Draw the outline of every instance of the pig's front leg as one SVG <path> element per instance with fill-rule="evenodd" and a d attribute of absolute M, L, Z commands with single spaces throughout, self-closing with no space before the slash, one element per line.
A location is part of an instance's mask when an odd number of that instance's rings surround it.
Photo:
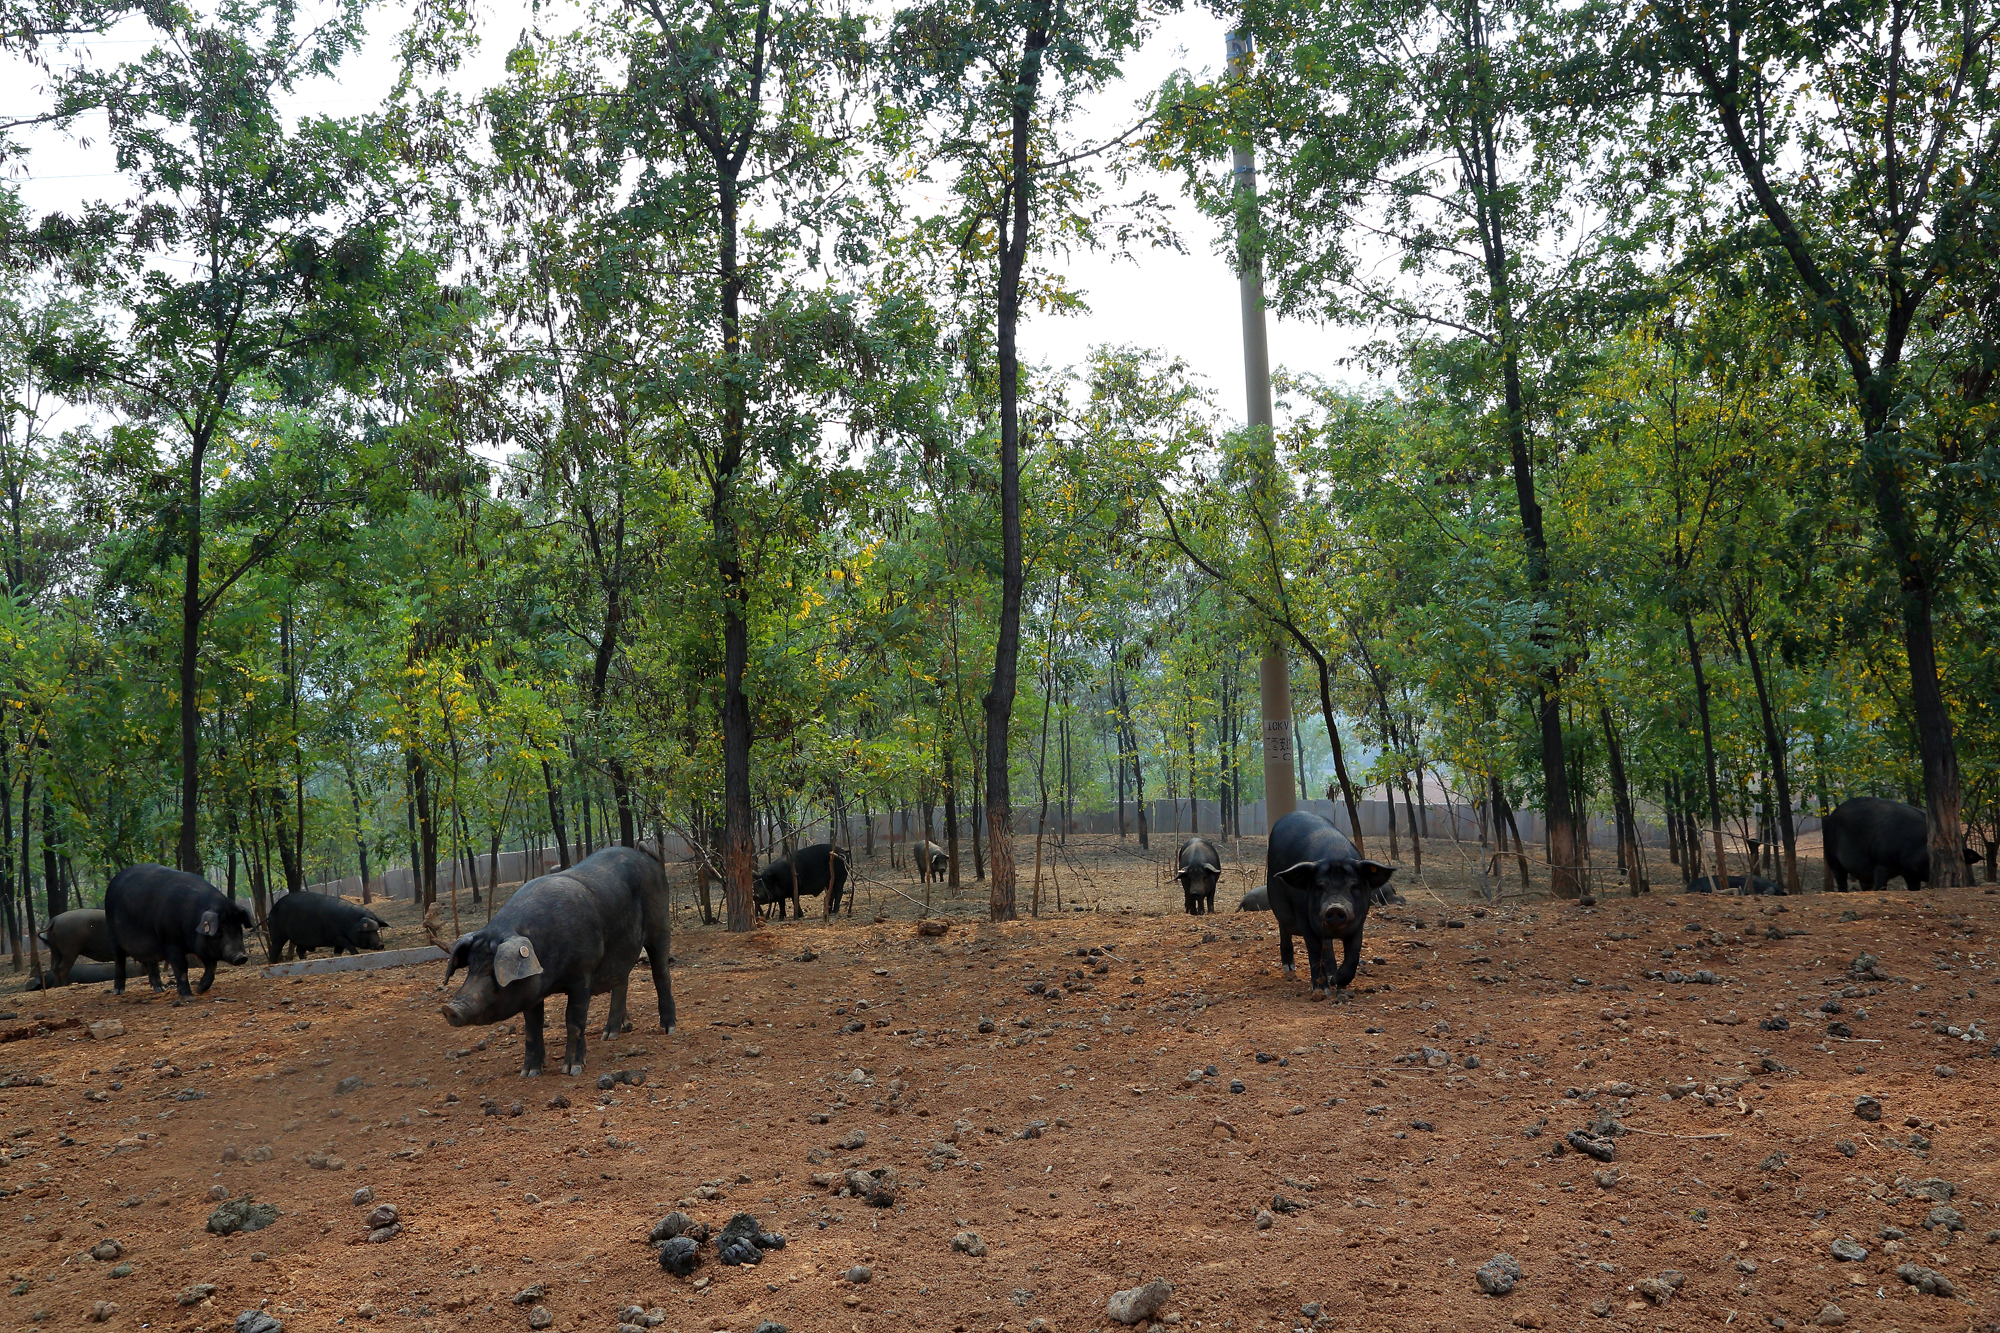
<path fill-rule="evenodd" d="M 1304 936 L 1308 958 L 1308 969 L 1313 998 L 1317 999 L 1322 997 L 1327 984 L 1325 973 L 1327 965 L 1325 943 L 1318 935 L 1308 933 Z"/>
<path fill-rule="evenodd" d="M 1280 953 L 1282 970 L 1288 976 L 1293 975 L 1295 970 L 1293 937 L 1289 929 L 1280 923 Z"/>
<path fill-rule="evenodd" d="M 212 985 L 216 972 L 217 964 L 216 960 L 206 960 L 202 973 L 194 988 L 197 994 L 206 994 Z"/>
<path fill-rule="evenodd" d="M 572 1076 L 581 1076 L 584 1072 L 586 1053 L 586 1027 L 591 996 L 589 980 L 586 978 L 568 992 L 565 1017 L 566 1043 L 563 1073 Z"/>
<path fill-rule="evenodd" d="M 524 1049 L 523 1078 L 542 1075 L 545 1058 L 545 1045 L 544 1036 L 545 1014 L 543 1002 L 538 999 L 523 1006 Z"/>
<path fill-rule="evenodd" d="M 1335 985 L 1343 989 L 1349 986 L 1356 975 L 1361 956 L 1362 934 L 1358 931 L 1342 940 L 1342 961 L 1334 980 Z"/>

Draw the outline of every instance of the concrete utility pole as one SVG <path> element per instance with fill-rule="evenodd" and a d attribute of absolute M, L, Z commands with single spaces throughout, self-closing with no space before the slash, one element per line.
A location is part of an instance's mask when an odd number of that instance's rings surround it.
<path fill-rule="evenodd" d="M 1296 783 L 1288 657 L 1275 635 L 1259 663 L 1264 773 L 1264 795 L 1267 831 L 1280 818 L 1296 809 Z M 1243 253 L 1239 281 L 1248 425 L 1262 434 L 1264 445 L 1272 451 L 1267 466 L 1271 469 L 1270 484 L 1276 491 L 1274 425 L 1260 253 Z M 1253 147 L 1246 137 L 1233 148 L 1234 190 L 1255 205 L 1256 179 Z M 1230 77 L 1246 76 L 1252 51 L 1247 35 L 1231 32 L 1225 37 Z"/>

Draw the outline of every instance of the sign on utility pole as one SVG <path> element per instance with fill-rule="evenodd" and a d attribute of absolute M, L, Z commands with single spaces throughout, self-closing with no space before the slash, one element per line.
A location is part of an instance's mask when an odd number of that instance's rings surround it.
<path fill-rule="evenodd" d="M 1267 830 L 1297 806 L 1293 716 L 1289 680 L 1289 660 L 1275 636 L 1260 661 L 1260 692 L 1264 770 L 1264 793 Z M 1239 281 L 1248 425 L 1268 451 L 1269 485 L 1273 495 L 1277 489 L 1274 425 L 1260 250 L 1249 246 L 1239 248 Z M 1246 214 L 1254 212 L 1256 191 L 1254 150 L 1246 135 L 1233 148 L 1234 190 L 1246 199 Z M 1248 35 L 1231 32 L 1226 39 L 1229 72 L 1232 78 L 1247 76 L 1251 52 Z"/>

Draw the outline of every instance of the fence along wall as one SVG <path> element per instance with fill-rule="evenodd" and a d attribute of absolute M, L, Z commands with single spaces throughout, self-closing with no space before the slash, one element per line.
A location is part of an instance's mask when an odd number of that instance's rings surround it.
<path fill-rule="evenodd" d="M 1145 802 L 1150 836 L 1161 845 L 1199 832 L 1214 837 L 1221 829 L 1222 805 L 1214 800 L 1176 801 Z M 1420 812 L 1423 838 L 1477 843 L 1479 834 L 1476 813 L 1466 805 L 1435 803 Z M 560 859 L 554 847 L 532 852 L 501 852 L 498 858 L 498 881 L 504 886 L 559 869 Z M 1119 809 L 1075 812 L 1069 821 L 1070 833 L 1115 837 L 1119 830 Z M 369 889 L 377 897 L 414 900 L 413 876 L 409 866 L 400 866 L 371 878 Z M 1364 838 L 1387 838 L 1390 815 L 1387 800 L 1357 801 Z M 473 884 L 462 859 L 439 860 L 438 891 L 470 893 Z M 1353 833 L 1344 803 L 1318 799 L 1299 802 L 1299 808 L 1322 815 L 1350 837 Z M 885 855 L 893 833 L 896 847 L 904 847 L 900 812 L 874 816 L 877 849 Z M 1544 835 L 1543 821 L 1535 810 L 1516 810 L 1515 817 L 1525 849 L 1539 848 Z M 669 864 L 693 859 L 690 845 L 670 833 L 661 841 L 645 840 Z M 1242 834 L 1261 837 L 1266 831 L 1264 802 L 1257 800 L 1241 804 Z M 309 891 L 359 898 L 363 889 L 357 876 L 307 886 Z M 1651 849 L 1667 847 L 1665 828 L 1642 817 L 1638 822 L 1640 842 Z M 1591 819 L 1591 842 L 1600 847 L 1615 846 L 1615 827 L 1610 819 Z M 827 840 L 829 826 L 819 821 L 794 831 L 795 846 Z M 1128 801 L 1123 807 L 1127 834 L 1136 837 L 1139 805 Z M 1818 831 L 1822 822 L 1814 816 L 1794 816 L 1799 835 Z M 961 854 L 969 868 L 971 821 L 960 820 Z M 1036 831 L 1032 810 L 1019 815 L 1016 834 L 1030 836 Z M 490 857 L 478 855 L 478 872 L 482 889 L 490 883 Z M 858 850 L 865 837 L 860 819 L 851 820 L 850 840 Z M 922 840 L 920 816 L 911 811 L 911 841 Z M 1396 813 L 1399 830 L 1407 834 L 1407 817 L 1399 802 Z M 945 833 L 940 816 L 934 823 L 934 836 L 942 843 Z M 1049 830 L 1057 828 L 1061 812 L 1050 810 Z M 581 846 L 571 848 L 572 862 L 587 854 Z M 776 849 L 766 849 L 760 856 L 776 856 Z"/>

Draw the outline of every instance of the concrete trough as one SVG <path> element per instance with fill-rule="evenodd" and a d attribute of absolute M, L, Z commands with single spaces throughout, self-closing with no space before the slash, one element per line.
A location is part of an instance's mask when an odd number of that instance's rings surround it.
<path fill-rule="evenodd" d="M 363 971 L 414 965 L 444 960 L 448 955 L 432 945 L 419 948 L 333 955 L 268 966 L 262 969 L 262 975 L 269 978 L 328 974 L 340 972 Z"/>

